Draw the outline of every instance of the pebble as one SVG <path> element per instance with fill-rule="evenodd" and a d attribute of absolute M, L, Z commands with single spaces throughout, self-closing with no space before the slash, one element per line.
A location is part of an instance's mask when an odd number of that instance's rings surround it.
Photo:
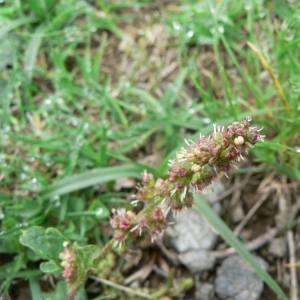
<path fill-rule="evenodd" d="M 215 299 L 214 294 L 214 288 L 213 284 L 203 282 L 199 282 L 197 283 L 196 284 L 196 290 L 194 295 L 195 300 L 211 300 Z"/>
<path fill-rule="evenodd" d="M 201 250 L 197 250 L 185 252 L 178 255 L 179 261 L 189 269 L 189 271 L 195 274 L 200 272 L 213 269 L 216 262 L 216 258 L 213 252 L 208 251 L 199 249 Z"/>
<path fill-rule="evenodd" d="M 220 181 L 215 180 L 207 189 L 207 193 L 201 195 L 207 202 L 211 204 L 215 204 L 216 203 L 219 196 L 225 191 L 225 187 L 223 183 Z"/>
<path fill-rule="evenodd" d="M 284 256 L 285 255 L 287 250 L 287 246 L 285 238 L 279 237 L 280 238 L 275 238 L 271 241 L 268 249 L 269 253 L 274 255 L 275 256 L 280 258 Z"/>
<path fill-rule="evenodd" d="M 216 257 L 210 250 L 214 249 L 218 239 L 218 235 L 212 228 L 208 222 L 196 211 L 192 209 L 188 209 L 188 210 L 175 217 L 171 216 L 170 222 L 175 224 L 170 228 L 170 227 L 165 231 L 172 244 L 179 254 L 178 257 L 181 263 L 185 265 L 192 273 L 196 273 L 213 269 L 216 262 Z M 209 202 L 214 202 L 217 196 L 224 191 L 224 187 L 220 181 L 213 184 L 213 191 L 209 191 L 207 195 L 201 195 Z M 220 203 L 215 203 L 212 208 L 219 214 L 221 207 Z"/>
<path fill-rule="evenodd" d="M 215 281 L 215 289 L 216 293 L 220 299 L 225 300 L 259 300 L 261 296 L 263 289 L 263 282 L 261 279 L 243 259 L 236 255 L 232 255 L 225 259 L 222 264 Z M 257 258 L 259 262 L 263 268 L 267 269 L 267 264 L 262 258 Z"/>
<path fill-rule="evenodd" d="M 232 219 L 234 223 L 238 223 L 238 222 L 242 221 L 245 216 L 245 214 L 242 206 L 240 202 L 239 204 L 232 209 L 231 214 Z"/>
<path fill-rule="evenodd" d="M 171 239 L 171 241 L 175 249 L 180 253 L 188 251 L 201 249 L 210 250 L 214 247 L 217 241 L 218 236 L 205 219 L 196 211 L 192 209 L 190 209 L 185 212 L 182 212 L 180 216 L 173 218 L 174 225 L 172 227 L 173 232 Z"/>

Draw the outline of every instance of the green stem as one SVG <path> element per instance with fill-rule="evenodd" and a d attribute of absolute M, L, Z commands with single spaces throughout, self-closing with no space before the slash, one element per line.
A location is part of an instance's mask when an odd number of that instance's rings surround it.
<path fill-rule="evenodd" d="M 112 238 L 104 247 L 97 258 L 93 261 L 95 261 L 95 265 L 99 263 L 111 250 L 112 252 L 112 250 L 115 240 Z"/>
<path fill-rule="evenodd" d="M 75 297 L 80 287 L 76 288 L 78 289 L 74 289 L 68 292 L 66 299 L 67 300 L 74 300 Z"/>
<path fill-rule="evenodd" d="M 113 248 L 115 243 L 115 239 L 113 237 L 99 252 L 98 256 L 94 259 L 94 265 L 97 265 L 100 261 L 104 259 L 107 254 L 112 251 Z M 85 279 L 84 279 L 80 281 L 80 284 L 75 284 L 69 291 L 66 299 L 69 300 L 74 300 L 75 297 L 81 285 L 84 284 Z M 136 217 L 137 220 L 142 216 L 146 214 L 157 206 L 157 203 L 151 203 L 142 210 Z M 89 272 L 91 270 L 87 270 L 86 273 L 86 277 Z"/>
<path fill-rule="evenodd" d="M 113 245 L 114 247 L 115 240 L 113 237 L 104 247 L 101 251 L 97 258 L 93 261 L 95 261 L 95 264 L 98 264 L 111 250 L 112 252 Z M 148 213 L 146 212 L 153 210 L 157 205 L 157 203 L 152 203 L 144 208 L 136 217 L 136 219 L 137 219 L 146 214 Z"/>

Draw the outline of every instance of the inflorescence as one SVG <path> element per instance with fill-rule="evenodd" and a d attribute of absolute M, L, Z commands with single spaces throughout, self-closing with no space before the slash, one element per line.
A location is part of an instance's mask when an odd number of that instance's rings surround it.
<path fill-rule="evenodd" d="M 193 204 L 193 193 L 204 191 L 212 182 L 217 177 L 219 172 L 223 171 L 228 178 L 227 172 L 248 154 L 247 149 L 254 146 L 258 141 L 263 141 L 264 136 L 260 135 L 260 130 L 250 126 L 251 117 L 249 117 L 239 122 L 233 122 L 230 126 L 221 128 L 214 125 L 214 132 L 209 136 L 205 137 L 200 135 L 199 141 L 186 141 L 187 146 L 178 151 L 175 159 L 169 162 L 170 169 L 167 173 L 169 177 L 165 180 L 160 178 L 156 180 L 152 174 L 144 170 L 143 177 L 143 184 L 137 187 L 136 200 L 152 204 L 136 216 L 134 212 L 123 209 L 115 211 L 114 215 L 111 219 L 111 225 L 115 231 L 114 238 L 117 243 L 123 243 L 129 238 L 134 238 L 142 234 L 144 230 L 148 231 L 153 239 L 166 228 L 168 224 L 160 206 L 162 202 L 167 203 L 169 208 L 174 212 L 178 212 L 185 208 L 190 208 Z"/>
<path fill-rule="evenodd" d="M 193 193 L 204 191 L 212 182 L 217 177 L 219 172 L 224 172 L 226 176 L 231 167 L 236 167 L 236 163 L 243 159 L 248 154 L 247 149 L 254 146 L 259 141 L 263 141 L 264 136 L 261 135 L 259 130 L 254 127 L 250 127 L 251 118 L 249 117 L 239 122 L 233 122 L 230 126 L 221 128 L 214 125 L 214 132 L 210 135 L 205 137 L 200 135 L 199 141 L 195 142 L 190 140 L 186 142 L 186 147 L 182 147 L 177 153 L 175 158 L 169 162 L 170 169 L 167 173 L 167 179 L 160 178 L 156 180 L 152 174 L 144 170 L 142 184 L 137 187 L 136 202 L 142 202 L 146 203 L 145 208 L 137 215 L 132 211 L 127 211 L 124 209 L 113 210 L 113 215 L 110 221 L 111 225 L 114 230 L 114 239 L 115 243 L 120 245 L 128 239 L 134 239 L 141 235 L 146 231 L 150 234 L 152 241 L 168 226 L 166 216 L 169 210 L 177 213 L 184 209 L 192 207 L 194 200 Z M 64 276 L 68 282 L 71 280 L 75 265 L 74 260 L 74 253 L 70 247 L 66 243 L 64 252 L 60 256 L 64 270 Z M 169 208 L 164 212 L 162 211 L 161 206 L 162 202 Z"/>

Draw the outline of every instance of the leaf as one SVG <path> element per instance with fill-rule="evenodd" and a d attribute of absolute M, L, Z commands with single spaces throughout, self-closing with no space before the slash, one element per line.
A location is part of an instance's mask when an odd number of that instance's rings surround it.
<path fill-rule="evenodd" d="M 75 254 L 75 266 L 77 267 L 72 268 L 72 275 L 71 279 L 68 283 L 68 290 L 69 294 L 76 294 L 80 288 L 85 282 L 90 271 L 95 268 L 99 264 L 94 263 L 95 259 L 99 257 L 101 253 L 101 248 L 95 245 L 78 246 L 76 241 L 71 247 Z"/>
<path fill-rule="evenodd" d="M 65 281 L 59 281 L 56 285 L 55 291 L 52 293 L 45 293 L 43 294 L 44 298 L 44 300 L 49 300 L 58 299 L 56 300 L 62 299 L 66 299 L 67 293 L 67 285 Z"/>
<path fill-rule="evenodd" d="M 42 20 L 44 20 L 47 16 L 51 10 L 55 5 L 55 1 L 53 0 L 29 0 L 28 2 L 30 6 L 30 9 L 35 12 L 38 17 Z"/>
<path fill-rule="evenodd" d="M 104 183 L 110 181 L 115 180 L 122 177 L 131 177 L 139 179 L 141 178 L 141 172 L 146 168 L 136 165 L 132 165 L 128 166 L 118 166 L 96 169 L 80 174 L 71 176 L 49 186 L 40 191 L 41 198 L 47 198 L 64 194 L 68 193 L 91 186 L 98 184 Z"/>
<path fill-rule="evenodd" d="M 0 49 L 0 73 L 4 72 L 8 65 L 12 66 L 13 67 L 15 63 L 17 57 L 18 49 L 20 52 L 20 40 L 16 37 L 12 35 L 5 35 L 4 37 L 0 38 L 0 41 L 2 46 Z"/>
<path fill-rule="evenodd" d="M 275 12 L 280 18 L 288 20 L 292 17 L 295 11 L 293 10 L 292 6 L 291 6 L 285 1 L 280 0 L 276 0 L 272 3 Z"/>
<path fill-rule="evenodd" d="M 100 247 L 95 245 L 88 245 L 84 246 L 78 246 L 74 247 L 74 249 L 76 256 L 76 261 L 78 264 L 80 270 L 86 272 L 90 269 L 95 268 L 94 261 L 99 255 L 101 251 Z"/>
<path fill-rule="evenodd" d="M 43 259 L 52 259 L 58 262 L 59 255 L 63 250 L 63 242 L 68 239 L 60 233 L 57 229 L 51 227 L 46 229 L 38 226 L 34 226 L 26 230 L 25 229 L 20 237 L 20 243 L 30 248 L 34 251 Z"/>
<path fill-rule="evenodd" d="M 40 268 L 42 272 L 51 274 L 60 273 L 61 271 L 61 267 L 58 265 L 52 260 L 50 261 L 41 263 L 40 266 Z"/>
<path fill-rule="evenodd" d="M 36 30 L 27 48 L 26 53 L 24 65 L 24 68 L 25 74 L 28 80 L 31 81 L 36 60 L 38 53 L 42 40 L 43 37 L 47 29 L 45 25 L 41 24 Z"/>
<path fill-rule="evenodd" d="M 32 16 L 25 16 L 27 17 L 22 17 L 18 19 L 12 21 L 6 24 L 0 28 L 0 39 L 4 36 L 10 31 L 20 26 L 28 24 L 33 22 L 36 21 L 36 18 Z"/>
<path fill-rule="evenodd" d="M 33 300 L 43 300 L 42 291 L 41 293 L 41 288 L 40 286 L 37 278 L 30 278 L 29 281 L 30 289 L 32 297 Z"/>
<path fill-rule="evenodd" d="M 188 69 L 187 68 L 183 68 L 185 69 L 182 69 L 171 88 L 169 88 L 163 97 L 162 96 L 161 102 L 164 106 L 167 111 L 174 103 L 181 91 L 181 89 L 184 83 L 184 81 L 188 73 Z"/>
<path fill-rule="evenodd" d="M 163 105 L 154 97 L 149 93 L 145 91 L 142 89 L 134 87 L 129 87 L 126 91 L 130 94 L 134 95 L 135 96 L 139 96 L 143 101 L 144 102 L 148 103 L 158 115 L 165 117 L 166 115 L 166 111 Z"/>

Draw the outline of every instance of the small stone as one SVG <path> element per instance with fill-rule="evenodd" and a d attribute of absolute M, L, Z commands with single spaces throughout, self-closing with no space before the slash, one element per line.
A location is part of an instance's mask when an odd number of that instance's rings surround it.
<path fill-rule="evenodd" d="M 245 214 L 241 204 L 237 204 L 239 205 L 235 206 L 231 212 L 231 216 L 234 223 L 238 223 L 238 222 L 242 221 L 245 216 Z"/>
<path fill-rule="evenodd" d="M 207 202 L 211 204 L 216 202 L 218 197 L 225 191 L 225 187 L 223 183 L 220 181 L 215 180 L 208 188 L 207 186 L 207 194 L 200 195 L 207 201 Z"/>
<path fill-rule="evenodd" d="M 216 262 L 216 258 L 212 251 L 211 252 L 204 250 L 195 250 L 179 254 L 178 257 L 181 263 L 185 265 L 189 270 L 190 272 L 195 273 L 213 269 L 214 266 Z"/>
<path fill-rule="evenodd" d="M 196 300 L 211 300 L 215 299 L 214 294 L 214 288 L 213 284 L 201 282 L 200 282 L 196 284 L 195 299 Z"/>
<path fill-rule="evenodd" d="M 236 255 L 232 255 L 224 260 L 216 278 L 215 283 L 215 289 L 217 294 L 220 299 L 225 300 L 259 300 L 261 296 L 263 289 L 263 282 L 261 279 L 243 259 Z M 257 258 L 262 267 L 266 269 L 268 264 L 263 260 L 261 258 Z"/>
<path fill-rule="evenodd" d="M 119 191 L 123 189 L 131 189 L 135 187 L 136 185 L 136 181 L 134 179 L 127 177 L 117 178 L 115 185 L 114 184 L 114 189 L 117 191 Z"/>
<path fill-rule="evenodd" d="M 281 237 L 277 238 L 275 238 L 271 241 L 268 249 L 269 253 L 273 254 L 274 255 L 279 258 L 284 256 L 286 253 L 287 249 L 287 245 L 285 239 Z"/>
<path fill-rule="evenodd" d="M 199 213 L 192 209 L 188 209 L 186 212 L 182 212 L 180 216 L 176 217 L 172 220 L 175 224 L 172 228 L 174 232 L 171 237 L 171 241 L 176 250 L 181 253 L 187 251 L 200 249 L 209 250 L 213 249 L 217 241 L 217 234 L 213 231 L 211 227 L 208 223 Z"/>

